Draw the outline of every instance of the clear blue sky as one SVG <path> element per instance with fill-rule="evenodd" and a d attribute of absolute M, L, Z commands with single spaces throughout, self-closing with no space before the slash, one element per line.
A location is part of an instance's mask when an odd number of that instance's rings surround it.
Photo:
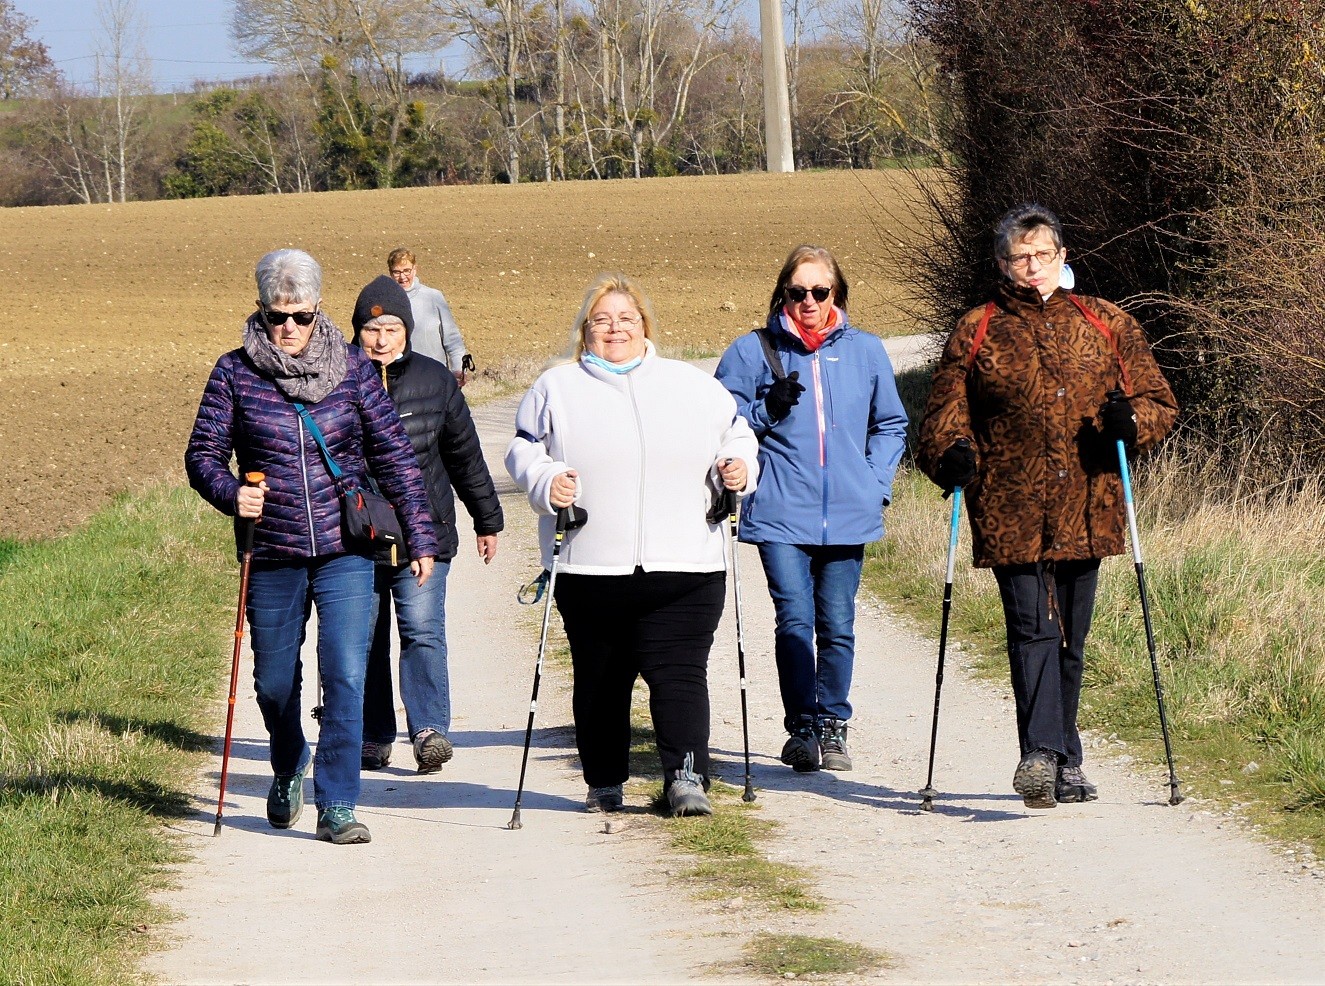
<path fill-rule="evenodd" d="M 156 88 L 162 91 L 190 91 L 194 79 L 225 80 L 261 73 L 266 68 L 260 63 L 244 62 L 235 51 L 229 33 L 233 7 L 232 0 L 135 0 L 146 33 L 146 47 Z M 96 0 L 15 0 L 15 8 L 37 23 L 31 34 L 47 45 L 51 59 L 73 84 L 89 83 L 93 73 L 92 55 L 99 31 Z M 447 59 L 449 71 L 460 72 L 464 60 L 457 61 Z M 434 60 L 426 59 L 417 69 L 427 68 Z"/>

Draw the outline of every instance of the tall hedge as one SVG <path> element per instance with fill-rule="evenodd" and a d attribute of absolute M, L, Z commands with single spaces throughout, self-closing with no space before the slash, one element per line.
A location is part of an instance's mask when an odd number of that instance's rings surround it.
<path fill-rule="evenodd" d="M 936 50 L 954 105 L 948 137 L 957 163 L 927 188 L 938 211 L 935 246 L 917 281 L 932 316 L 945 325 L 989 294 L 993 224 L 1003 211 L 1022 200 L 1038 200 L 1062 215 L 1080 290 L 1115 300 L 1142 319 L 1179 394 L 1187 424 L 1272 476 L 1291 455 L 1325 453 L 1325 35 L 1319 4 L 1286 0 L 1084 0 L 1068 4 L 1027 4 L 1018 0 L 908 0 L 918 31 Z"/>

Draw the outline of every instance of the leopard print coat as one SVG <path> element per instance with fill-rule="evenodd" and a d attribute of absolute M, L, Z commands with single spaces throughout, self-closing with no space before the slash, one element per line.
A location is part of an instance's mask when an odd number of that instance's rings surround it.
<path fill-rule="evenodd" d="M 963 315 L 947 342 L 938 365 L 919 434 L 917 457 L 921 469 L 933 479 L 943 453 L 961 438 L 969 439 L 977 453 L 977 478 L 965 491 L 976 567 L 1099 558 L 1125 552 L 1125 510 L 1115 446 L 1100 435 L 1098 413 L 1110 389 L 1123 389 L 1119 361 L 1126 365 L 1141 451 L 1156 445 L 1171 428 L 1178 413 L 1174 396 L 1154 359 L 1138 322 L 1116 306 L 1099 298 L 1077 297 L 1111 329 L 1118 352 L 1060 289 L 1044 301 L 1036 291 L 1003 282 L 985 336 L 972 362 L 972 347 L 987 306 L 982 305 Z"/>

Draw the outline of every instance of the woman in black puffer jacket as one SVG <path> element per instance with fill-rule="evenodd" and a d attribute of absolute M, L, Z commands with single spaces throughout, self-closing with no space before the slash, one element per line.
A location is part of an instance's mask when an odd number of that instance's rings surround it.
<path fill-rule="evenodd" d="M 409 339 L 414 323 L 408 294 L 392 279 L 381 275 L 363 289 L 353 310 L 354 342 L 372 359 L 406 429 L 423 474 L 440 546 L 432 579 L 420 587 L 401 560 L 379 559 L 376 580 L 377 605 L 364 698 L 363 768 L 377 769 L 388 764 L 397 727 L 390 669 L 390 629 L 393 598 L 401 643 L 399 678 L 408 731 L 419 773 L 434 773 L 452 758 L 449 736 L 451 714 L 445 624 L 445 593 L 449 567 L 459 545 L 452 488 L 457 492 L 473 519 L 478 552 L 487 564 L 494 557 L 504 517 L 471 416 L 454 375 L 442 363 L 411 351 Z"/>
<path fill-rule="evenodd" d="M 256 521 L 252 569 L 247 599 L 257 697 L 269 735 L 274 778 L 267 800 L 268 821 L 277 829 L 294 826 L 303 808 L 303 780 L 312 760 L 299 714 L 302 671 L 300 652 L 312 606 L 318 610 L 318 655 L 323 703 L 314 777 L 318 837 L 338 844 L 370 841 L 369 831 L 354 815 L 361 784 L 355 755 L 362 742 L 363 686 L 371 616 L 373 561 L 348 550 L 342 539 L 338 490 L 298 405 L 312 418 L 349 486 L 361 485 L 370 469 L 401 518 L 412 577 L 426 585 L 438 550 L 420 473 L 402 424 L 368 361 L 320 310 L 322 274 L 316 260 L 300 250 L 280 250 L 265 255 L 257 265 L 258 308 L 245 325 L 242 347 L 221 356 L 208 380 L 184 458 L 192 487 L 222 513 Z M 244 486 L 229 467 L 233 453 L 241 473 L 260 470 L 267 477 L 260 486 Z"/>

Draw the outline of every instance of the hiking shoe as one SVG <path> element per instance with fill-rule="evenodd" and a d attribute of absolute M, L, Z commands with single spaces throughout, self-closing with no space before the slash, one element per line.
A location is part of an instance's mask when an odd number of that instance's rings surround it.
<path fill-rule="evenodd" d="M 1088 781 L 1080 766 L 1063 766 L 1058 768 L 1055 789 L 1055 798 L 1060 803 L 1079 803 L 1097 800 L 1098 792 L 1097 786 Z"/>
<path fill-rule="evenodd" d="M 1058 772 L 1058 758 L 1055 752 L 1044 749 L 1038 749 L 1023 757 L 1016 768 L 1013 780 L 1013 788 L 1022 798 L 1027 808 L 1045 809 L 1056 807 L 1055 788 Z"/>
<path fill-rule="evenodd" d="M 389 765 L 392 749 L 392 743 L 363 742 L 361 752 L 361 768 L 365 770 L 377 770 Z"/>
<path fill-rule="evenodd" d="M 703 788 L 702 778 L 693 771 L 694 753 L 687 753 L 682 768 L 676 775 L 668 789 L 667 796 L 673 817 L 692 815 L 712 815 L 712 807 Z"/>
<path fill-rule="evenodd" d="M 366 825 L 356 819 L 353 809 L 341 806 L 337 806 L 326 809 L 319 814 L 316 831 L 317 838 L 337 845 L 367 843 L 371 841 L 371 835 Z"/>
<path fill-rule="evenodd" d="M 624 794 L 623 785 L 619 784 L 602 787 L 589 787 L 586 795 L 585 804 L 586 810 L 592 812 L 615 812 L 621 810 L 624 805 Z"/>
<path fill-rule="evenodd" d="M 418 774 L 428 774 L 440 771 L 443 765 L 450 761 L 453 755 L 453 746 L 445 735 L 433 729 L 424 729 L 413 738 L 413 748 Z"/>
<path fill-rule="evenodd" d="M 291 775 L 275 775 L 267 797 L 267 815 L 269 823 L 274 827 L 280 829 L 288 829 L 298 821 L 304 807 L 303 782 L 307 770 L 307 766 Z"/>
<path fill-rule="evenodd" d="M 820 745 L 812 723 L 803 723 L 796 728 L 784 745 L 780 758 L 783 763 L 788 765 L 798 772 L 810 772 L 818 770 L 820 766 Z"/>
<path fill-rule="evenodd" d="M 845 721 L 831 718 L 819 720 L 818 733 L 821 755 L 821 769 L 840 771 L 852 771 L 852 763 L 846 744 L 847 725 Z"/>

